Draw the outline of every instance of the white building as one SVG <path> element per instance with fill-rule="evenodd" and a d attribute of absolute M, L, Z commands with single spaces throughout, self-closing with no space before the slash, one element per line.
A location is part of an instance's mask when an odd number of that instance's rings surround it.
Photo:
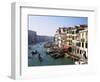
<path fill-rule="evenodd" d="M 88 41 L 88 30 L 87 25 L 80 25 L 78 26 L 66 28 L 64 27 L 57 29 L 55 36 L 55 44 L 58 45 L 59 48 L 66 46 L 68 46 L 65 48 L 67 48 L 71 47 L 72 49 L 71 53 L 74 55 L 78 56 L 82 59 L 80 59 L 80 64 L 83 63 L 87 63 L 88 57 L 88 47 L 87 49 Z"/>
<path fill-rule="evenodd" d="M 57 29 L 55 36 L 55 44 L 58 45 L 59 49 L 60 48 L 65 44 L 66 40 L 66 36 L 67 32 L 66 34 L 66 28 L 64 27 L 62 28 Z"/>
<path fill-rule="evenodd" d="M 79 31 L 79 42 L 78 42 L 76 47 L 77 51 L 77 53 L 75 53 L 81 57 L 81 62 L 79 63 L 83 62 L 81 63 L 87 63 L 88 57 L 88 31 L 87 27 L 83 30 Z"/>

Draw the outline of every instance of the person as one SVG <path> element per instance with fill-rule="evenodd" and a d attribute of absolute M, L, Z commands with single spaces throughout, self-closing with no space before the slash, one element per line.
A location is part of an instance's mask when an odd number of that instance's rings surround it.
<path fill-rule="evenodd" d="M 31 52 L 33 56 L 34 55 L 37 54 L 37 50 Z"/>
<path fill-rule="evenodd" d="M 40 53 L 39 52 L 38 57 L 40 62 L 44 61 L 43 60 L 41 56 L 40 57 Z"/>
<path fill-rule="evenodd" d="M 31 52 L 33 56 L 34 54 L 33 50 L 32 52 Z"/>

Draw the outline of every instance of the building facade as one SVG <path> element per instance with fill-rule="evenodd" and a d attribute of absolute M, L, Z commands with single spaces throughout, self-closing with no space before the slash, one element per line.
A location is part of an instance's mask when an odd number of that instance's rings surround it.
<path fill-rule="evenodd" d="M 86 25 L 84 28 L 85 29 L 80 30 L 79 33 L 79 37 L 76 47 L 76 51 L 77 49 L 76 54 L 81 57 L 82 64 L 83 63 L 87 63 L 88 55 L 88 29 Z M 81 63 L 81 62 L 80 61 L 80 63 Z"/>
<path fill-rule="evenodd" d="M 56 33 L 55 34 L 55 41 L 54 39 L 56 46 L 57 44 L 59 48 L 63 47 L 63 46 L 68 43 L 66 43 L 67 39 L 67 35 L 66 37 L 67 33 L 67 29 L 65 27 L 57 29 Z"/>
<path fill-rule="evenodd" d="M 87 49 L 88 45 L 88 30 L 87 25 L 76 25 L 78 26 L 70 27 L 61 27 L 58 29 L 57 30 L 55 34 L 55 44 L 58 45 L 59 48 L 62 48 L 63 47 L 67 49 L 67 48 L 71 47 L 72 49 L 72 53 L 71 51 L 72 54 L 80 57 L 82 62 L 85 63 L 87 63 L 88 56 L 87 52 L 88 54 L 88 47 Z"/>

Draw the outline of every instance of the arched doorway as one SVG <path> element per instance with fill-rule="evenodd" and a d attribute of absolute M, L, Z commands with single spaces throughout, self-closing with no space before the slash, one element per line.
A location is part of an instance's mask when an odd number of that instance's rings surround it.
<path fill-rule="evenodd" d="M 68 52 L 72 52 L 72 47 L 69 47 L 68 50 Z"/>

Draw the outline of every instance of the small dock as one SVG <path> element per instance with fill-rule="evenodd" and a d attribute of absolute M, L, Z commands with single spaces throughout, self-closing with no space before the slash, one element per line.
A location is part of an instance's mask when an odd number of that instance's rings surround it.
<path fill-rule="evenodd" d="M 79 61 L 80 59 L 80 57 L 76 55 L 74 55 L 70 53 L 66 53 L 65 56 L 66 57 L 67 57 L 73 60 L 74 61 Z"/>

